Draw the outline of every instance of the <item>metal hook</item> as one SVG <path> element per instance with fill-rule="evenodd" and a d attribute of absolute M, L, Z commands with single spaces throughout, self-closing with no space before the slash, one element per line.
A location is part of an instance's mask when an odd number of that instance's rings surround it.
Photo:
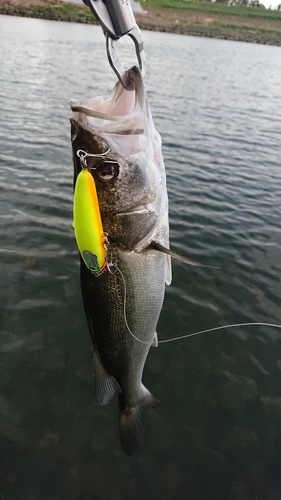
<path fill-rule="evenodd" d="M 107 32 L 106 37 L 106 43 L 107 55 L 110 65 L 117 76 L 119 80 L 125 89 L 130 91 L 135 89 L 134 84 L 127 76 L 124 68 L 119 56 L 118 49 L 118 39 L 113 39 Z M 127 35 L 133 40 L 140 70 L 144 79 L 146 70 L 146 64 L 143 41 L 141 31 L 136 23 L 134 27 Z"/>
<path fill-rule="evenodd" d="M 124 88 L 128 90 L 134 90 L 134 85 L 128 78 L 122 63 L 119 57 L 117 45 L 119 40 L 122 36 L 127 35 L 131 37 L 134 43 L 138 62 L 143 78 L 145 77 L 146 67 L 144 49 L 141 32 L 136 22 L 129 0 L 83 0 L 86 5 L 90 8 L 102 27 L 106 37 L 106 47 L 109 63 Z"/>

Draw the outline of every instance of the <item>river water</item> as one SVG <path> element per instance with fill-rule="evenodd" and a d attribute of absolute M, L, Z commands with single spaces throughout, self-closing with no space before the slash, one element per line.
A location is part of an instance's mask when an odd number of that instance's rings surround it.
<path fill-rule="evenodd" d="M 68 101 L 73 98 L 110 94 L 115 79 L 106 59 L 104 39 L 100 27 L 0 16 L 0 47 L 1 61 L 0 84 L 0 207 L 1 233 L 0 291 L 1 317 L 0 368 L 1 500 L 219 500 L 280 500 L 281 493 L 281 330 L 269 327 L 240 327 L 205 334 L 151 349 L 143 376 L 145 384 L 161 403 L 161 408 L 147 411 L 144 416 L 146 432 L 142 449 L 132 458 L 125 457 L 119 445 L 116 400 L 102 409 L 95 400 L 92 370 L 92 352 L 80 295 L 78 257 L 72 230 L 72 167 Z M 173 284 L 168 288 L 158 328 L 159 339 L 165 339 L 223 325 L 244 322 L 267 322 L 281 324 L 281 253 L 281 135 L 281 48 L 227 41 L 145 32 L 144 36 L 148 66 L 146 82 L 155 123 L 162 136 L 170 204 L 171 247 L 190 258 L 221 269 L 195 268 L 173 261 Z M 122 57 L 126 65 L 131 64 L 132 45 L 123 44 Z"/>

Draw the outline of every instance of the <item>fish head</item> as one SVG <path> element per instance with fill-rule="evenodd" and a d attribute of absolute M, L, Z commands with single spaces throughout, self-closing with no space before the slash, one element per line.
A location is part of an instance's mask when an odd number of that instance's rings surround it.
<path fill-rule="evenodd" d="M 104 231 L 108 234 L 109 241 L 119 244 L 129 250 L 140 251 L 149 244 L 163 217 L 167 219 L 167 196 L 164 164 L 161 149 L 161 138 L 154 126 L 142 78 L 138 68 L 132 68 L 128 73 L 128 77 L 133 80 L 135 91 L 126 91 L 118 81 L 112 95 L 108 100 L 100 97 L 83 101 L 79 103 L 71 102 L 73 113 L 71 120 L 71 133 L 74 167 L 74 184 L 84 162 L 95 180 Z"/>

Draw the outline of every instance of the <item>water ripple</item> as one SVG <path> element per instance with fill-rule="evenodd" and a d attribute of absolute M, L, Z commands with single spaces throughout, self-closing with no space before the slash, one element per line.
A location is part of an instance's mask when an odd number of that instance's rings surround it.
<path fill-rule="evenodd" d="M 4 480 L 2 498 L 130 498 L 205 498 L 278 498 L 280 459 L 280 331 L 265 327 L 230 329 L 160 346 L 151 353 L 146 364 L 145 382 L 161 402 L 163 411 L 148 414 L 146 440 L 139 456 L 129 463 L 120 453 L 114 410 L 101 408 L 94 402 L 91 353 L 79 284 L 79 260 L 72 229 L 72 165 L 69 125 L 69 99 L 109 94 L 116 80 L 107 62 L 103 34 L 99 27 L 1 16 L 0 42 L 1 58 L 0 87 L 1 126 L 0 135 L 0 268 L 1 337 L 0 380 L 1 390 L 0 423 Z M 220 268 L 192 267 L 173 260 L 173 284 L 168 288 L 157 331 L 160 338 L 169 338 L 236 322 L 262 322 L 281 323 L 280 259 L 281 243 L 280 109 L 281 99 L 280 75 L 281 65 L 280 48 L 149 32 L 144 34 L 148 66 L 146 81 L 153 117 L 162 137 L 169 195 L 171 248 L 203 264 Z M 131 45 L 126 43 L 122 49 L 122 60 L 127 68 L 131 63 Z"/>

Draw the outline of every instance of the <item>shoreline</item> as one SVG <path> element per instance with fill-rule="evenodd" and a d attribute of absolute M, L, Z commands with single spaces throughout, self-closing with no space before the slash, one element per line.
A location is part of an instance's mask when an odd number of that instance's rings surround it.
<path fill-rule="evenodd" d="M 274 19 L 270 19 L 229 14 L 224 8 L 224 13 L 213 11 L 210 15 L 211 6 L 205 13 L 203 8 L 199 11 L 191 10 L 163 8 L 162 9 L 148 8 L 146 14 L 135 13 L 136 20 L 141 30 L 145 30 L 204 37 L 270 45 L 281 46 L 281 23 L 279 16 Z M 3 0 L 0 0 L 0 15 L 6 15 L 24 17 L 30 17 L 42 19 L 89 24 L 98 24 L 89 8 L 83 5 L 65 3 L 60 0 L 21 0 L 17 4 Z"/>

